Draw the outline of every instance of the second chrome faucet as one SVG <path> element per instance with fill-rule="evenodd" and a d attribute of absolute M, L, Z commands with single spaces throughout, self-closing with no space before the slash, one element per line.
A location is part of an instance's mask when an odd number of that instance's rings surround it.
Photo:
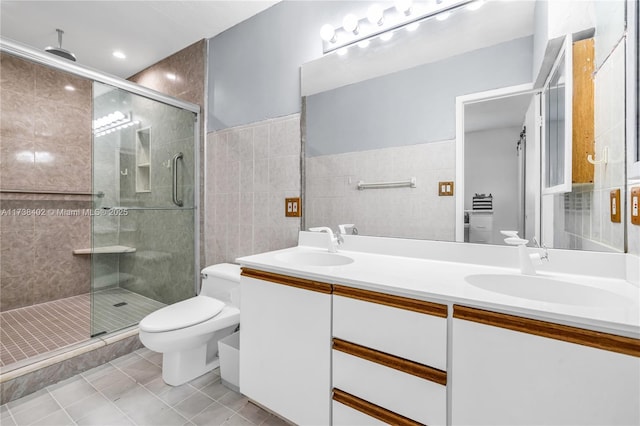
<path fill-rule="evenodd" d="M 328 245 L 328 251 L 331 253 L 336 253 L 338 246 L 344 243 L 343 235 L 347 235 L 347 229 L 351 230 L 352 234 L 357 234 L 357 230 L 354 224 L 342 224 L 338 226 L 338 233 L 335 235 L 331 228 L 325 226 L 319 227 L 315 227 L 309 228 L 309 231 L 316 232 L 327 232 L 329 240 Z"/>

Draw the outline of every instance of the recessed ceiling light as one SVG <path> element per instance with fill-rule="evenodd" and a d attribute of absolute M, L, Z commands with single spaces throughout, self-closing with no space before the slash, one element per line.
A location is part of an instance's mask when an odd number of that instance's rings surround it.
<path fill-rule="evenodd" d="M 112 55 L 117 58 L 120 59 L 126 59 L 126 55 L 121 51 L 115 50 L 117 51 L 113 51 Z"/>
<path fill-rule="evenodd" d="M 391 39 L 393 36 L 393 32 L 387 32 L 380 35 L 380 39 L 383 41 L 387 41 Z"/>
<path fill-rule="evenodd" d="M 175 74 L 171 73 L 166 73 L 166 78 L 170 80 L 174 81 L 178 78 L 177 77 Z"/>
<path fill-rule="evenodd" d="M 70 91 L 74 91 L 76 90 L 74 86 L 70 85 L 65 85 L 64 88 L 65 90 Z"/>
<path fill-rule="evenodd" d="M 447 12 L 438 13 L 440 14 L 436 15 L 436 19 L 439 21 L 443 21 L 449 18 L 451 14 L 449 11 L 445 11 Z"/>

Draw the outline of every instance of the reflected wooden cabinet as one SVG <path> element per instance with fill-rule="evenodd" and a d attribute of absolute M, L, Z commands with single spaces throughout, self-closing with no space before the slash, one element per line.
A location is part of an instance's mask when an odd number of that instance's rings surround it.
<path fill-rule="evenodd" d="M 594 183 L 594 175 L 595 167 L 587 159 L 589 155 L 595 157 L 594 100 L 594 79 L 595 59 L 594 38 L 573 42 L 573 96 L 572 113 L 573 127 L 572 142 L 573 146 L 572 153 L 572 184 Z"/>

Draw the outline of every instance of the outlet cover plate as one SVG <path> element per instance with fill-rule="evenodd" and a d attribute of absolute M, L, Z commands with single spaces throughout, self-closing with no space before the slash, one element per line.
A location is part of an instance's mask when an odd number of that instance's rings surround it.
<path fill-rule="evenodd" d="M 452 181 L 445 181 L 441 182 L 438 182 L 438 190 L 439 196 L 453 196 L 454 194 L 454 182 Z"/>
<path fill-rule="evenodd" d="M 285 217 L 301 217 L 301 206 L 300 197 L 294 198 L 285 198 Z"/>

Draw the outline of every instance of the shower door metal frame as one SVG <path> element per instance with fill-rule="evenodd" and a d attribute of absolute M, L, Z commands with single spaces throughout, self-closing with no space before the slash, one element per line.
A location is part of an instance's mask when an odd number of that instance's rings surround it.
<path fill-rule="evenodd" d="M 199 105 L 179 99 L 129 81 L 61 58 L 7 38 L 0 37 L 0 52 L 9 54 L 38 64 L 43 65 L 85 78 L 92 81 L 106 84 L 152 100 L 157 101 L 178 108 L 189 111 L 195 114 L 194 127 L 194 205 L 194 280 L 193 287 L 196 295 L 199 287 L 200 255 L 200 136 L 201 109 Z"/>

